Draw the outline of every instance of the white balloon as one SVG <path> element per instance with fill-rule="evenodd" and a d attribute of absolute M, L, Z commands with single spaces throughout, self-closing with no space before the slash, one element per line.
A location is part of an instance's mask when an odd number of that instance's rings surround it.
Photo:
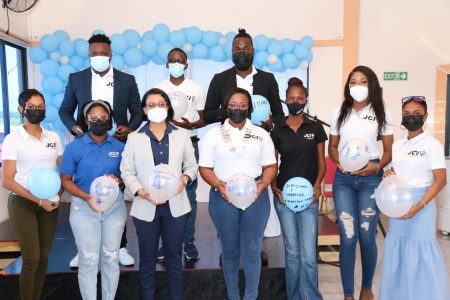
<path fill-rule="evenodd" d="M 157 200 L 167 201 L 175 196 L 179 185 L 180 177 L 179 173 L 168 165 L 166 164 L 159 164 L 152 169 L 149 178 L 149 189 L 148 191 L 151 196 Z"/>
<path fill-rule="evenodd" d="M 172 107 L 174 111 L 174 120 L 179 120 L 184 116 L 187 111 L 189 104 L 188 98 L 183 92 L 179 91 L 173 91 L 168 94 L 171 104 Z"/>
<path fill-rule="evenodd" d="M 110 177 L 104 176 L 100 176 L 95 179 L 91 184 L 90 189 L 90 195 L 94 201 L 93 205 L 102 212 L 106 211 L 113 206 L 118 199 L 119 194 L 120 190 L 118 185 L 116 181 Z"/>
<path fill-rule="evenodd" d="M 227 183 L 227 191 L 230 198 L 234 206 L 240 209 L 244 210 L 250 206 L 253 202 L 255 198 L 256 194 L 257 186 L 255 181 L 252 177 L 242 174 L 236 174 L 231 176 Z"/>
<path fill-rule="evenodd" d="M 350 138 L 345 141 L 339 146 L 339 160 L 340 164 L 345 171 L 352 172 L 357 171 L 361 169 L 366 166 L 370 158 L 369 148 L 368 143 L 364 140 L 360 138 Z"/>
<path fill-rule="evenodd" d="M 407 213 L 413 204 L 413 195 L 405 182 L 395 175 L 391 175 L 382 180 L 382 181 L 378 187 L 375 191 L 375 197 L 378 208 L 387 216 L 393 218 L 397 218 L 402 216 Z"/>
<path fill-rule="evenodd" d="M 267 59 L 267 62 L 270 64 L 276 64 L 278 61 L 278 56 L 274 54 L 270 54 Z"/>

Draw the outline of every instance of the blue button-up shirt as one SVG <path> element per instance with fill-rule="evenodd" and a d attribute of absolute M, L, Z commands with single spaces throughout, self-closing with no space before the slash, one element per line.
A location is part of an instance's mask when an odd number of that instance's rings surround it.
<path fill-rule="evenodd" d="M 73 180 L 75 184 L 87 193 L 89 193 L 91 183 L 98 177 L 107 174 L 112 174 L 120 179 L 120 168 L 121 156 L 124 148 L 124 144 L 108 135 L 106 140 L 100 144 L 91 139 L 89 132 L 81 138 L 76 139 L 67 146 L 62 157 L 62 162 L 60 172 L 66 174 L 73 175 Z"/>
<path fill-rule="evenodd" d="M 149 123 L 146 123 L 139 131 L 140 133 L 144 132 L 150 139 L 151 147 L 153 154 L 154 165 L 164 164 L 168 164 L 169 160 L 169 134 L 174 130 L 178 130 L 175 126 L 169 123 L 164 133 L 163 137 L 160 142 L 153 133 L 149 129 Z"/>

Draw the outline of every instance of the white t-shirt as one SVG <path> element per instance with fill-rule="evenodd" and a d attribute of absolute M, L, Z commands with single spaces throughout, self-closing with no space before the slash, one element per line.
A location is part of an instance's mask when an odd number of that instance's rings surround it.
<path fill-rule="evenodd" d="M 257 75 L 257 71 L 255 67 L 253 65 L 252 67 L 252 72 L 244 78 L 243 78 L 237 74 L 236 75 L 236 79 L 237 87 L 242 88 L 248 91 L 251 96 L 253 93 L 253 78 L 256 73 Z"/>
<path fill-rule="evenodd" d="M 444 152 L 443 147 L 438 140 L 431 136 L 426 132 L 424 132 L 412 139 L 408 140 L 406 136 L 400 140 L 396 141 L 393 145 L 392 161 L 392 165 L 396 174 L 407 182 L 410 187 L 421 187 L 430 186 L 433 181 L 433 177 L 432 170 L 441 169 L 445 169 L 446 167 Z"/>
<path fill-rule="evenodd" d="M 199 84 L 192 80 L 185 78 L 181 84 L 177 86 L 172 83 L 169 79 L 167 79 L 155 85 L 155 87 L 160 89 L 167 93 L 174 91 L 181 91 L 188 97 L 189 105 L 188 109 L 184 116 L 184 118 L 188 119 L 191 123 L 199 120 L 199 116 L 198 111 L 203 111 L 205 105 L 206 99 L 206 95 L 204 89 Z M 193 128 L 190 132 L 190 136 L 197 136 L 197 130 Z"/>
<path fill-rule="evenodd" d="M 213 128 L 207 132 L 202 141 L 200 152 L 199 166 L 213 168 L 215 174 L 219 180 L 226 182 L 232 175 L 240 173 L 255 178 L 259 177 L 262 173 L 262 166 L 270 165 L 276 163 L 274 146 L 272 141 L 268 132 L 261 128 L 252 124 L 250 120 L 246 119 L 245 126 L 240 130 L 230 125 L 227 118 L 223 125 Z"/>
<path fill-rule="evenodd" d="M 111 66 L 108 72 L 102 77 L 96 73 L 91 69 L 92 75 L 92 87 L 91 85 L 92 100 L 102 100 L 106 101 L 113 107 L 114 84 L 113 73 L 113 67 Z"/>
<path fill-rule="evenodd" d="M 16 160 L 16 172 L 14 180 L 24 187 L 28 189 L 28 179 L 32 171 L 37 168 L 44 167 L 56 170 L 57 168 L 57 158 L 63 154 L 63 148 L 58 134 L 52 131 L 48 131 L 42 128 L 42 132 L 40 140 L 27 133 L 25 129 L 21 126 L 15 131 L 6 136 L 3 143 L 2 152 L 2 160 Z"/>
<path fill-rule="evenodd" d="M 368 105 L 357 112 L 352 109 L 351 113 L 341 126 L 340 130 L 337 129 L 337 122 L 341 108 L 334 110 L 331 120 L 330 135 L 340 136 L 339 148 L 347 139 L 356 137 L 367 141 L 369 147 L 370 159 L 374 159 L 381 158 L 376 146 L 378 134 L 378 123 L 374 112 L 371 105 Z M 391 111 L 385 110 L 386 118 L 387 123 L 381 135 L 385 136 L 388 135 L 393 135 Z"/>

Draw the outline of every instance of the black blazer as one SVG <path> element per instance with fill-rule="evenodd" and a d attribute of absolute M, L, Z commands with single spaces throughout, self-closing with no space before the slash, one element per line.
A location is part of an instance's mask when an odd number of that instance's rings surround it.
<path fill-rule="evenodd" d="M 206 123 L 222 122 L 227 118 L 224 105 L 226 100 L 227 94 L 231 89 L 237 87 L 236 76 L 236 71 L 235 66 L 218 74 L 215 74 L 209 86 L 204 111 L 204 119 Z M 275 124 L 281 126 L 284 122 L 284 115 L 279 94 L 278 85 L 273 74 L 257 69 L 257 73 L 254 75 L 253 82 L 253 94 L 264 96 L 270 104 L 272 116 Z"/>
<path fill-rule="evenodd" d="M 140 107 L 140 96 L 134 76 L 115 69 L 113 71 L 114 88 L 113 97 L 113 116 L 117 125 L 124 125 L 136 130 L 141 124 L 144 119 L 144 115 Z M 92 100 L 92 72 L 90 67 L 86 69 L 75 73 L 70 74 L 65 91 L 64 97 L 59 110 L 59 115 L 61 120 L 71 133 L 71 127 L 80 122 L 81 110 L 84 104 Z M 77 121 L 74 117 L 74 111 L 78 108 Z M 130 113 L 130 120 L 128 120 L 128 109 Z"/>

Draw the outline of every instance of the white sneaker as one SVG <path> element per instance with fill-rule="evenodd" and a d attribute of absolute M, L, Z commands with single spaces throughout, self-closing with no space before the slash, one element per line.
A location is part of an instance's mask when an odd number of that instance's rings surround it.
<path fill-rule="evenodd" d="M 70 262 L 69 264 L 70 268 L 78 268 L 78 252 L 74 258 L 73 256 L 73 258 Z"/>
<path fill-rule="evenodd" d="M 119 261 L 121 265 L 128 266 L 134 265 L 134 259 L 128 252 L 126 248 L 120 248 L 119 251 Z"/>

